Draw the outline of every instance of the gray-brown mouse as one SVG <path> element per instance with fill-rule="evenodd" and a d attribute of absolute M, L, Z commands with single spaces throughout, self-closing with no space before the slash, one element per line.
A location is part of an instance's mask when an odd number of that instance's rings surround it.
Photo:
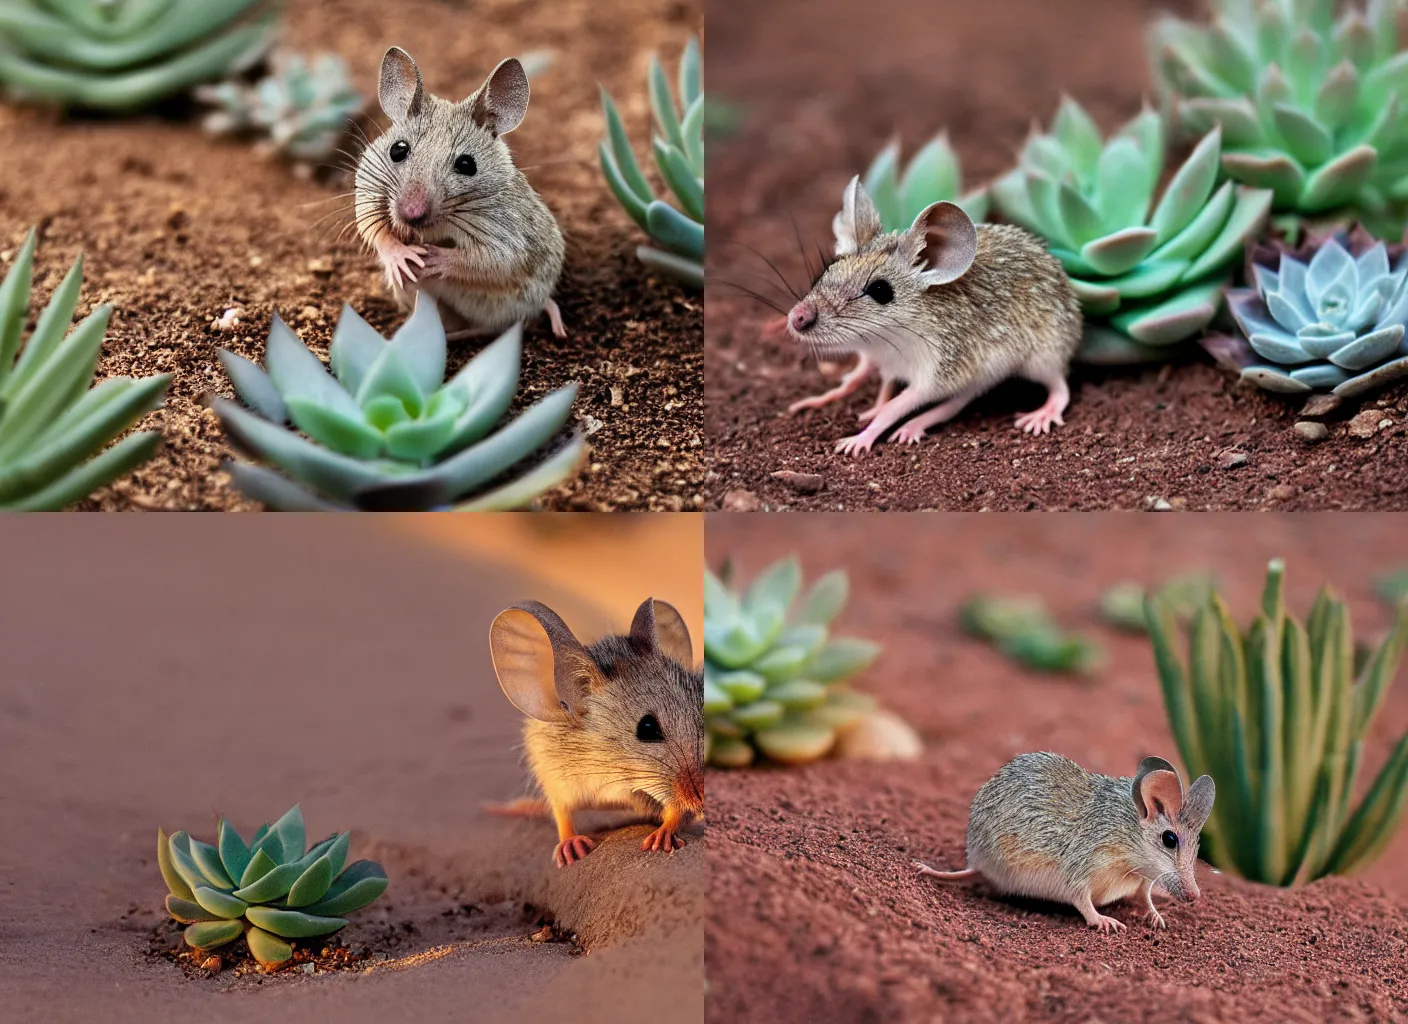
<path fill-rule="evenodd" d="M 1055 900 L 1073 905 L 1089 925 L 1103 931 L 1121 931 L 1126 925 L 1095 908 L 1133 897 L 1142 902 L 1151 927 L 1168 927 L 1152 901 L 1155 888 L 1188 903 L 1201 897 L 1195 874 L 1200 835 L 1215 801 L 1213 778 L 1203 775 L 1184 790 L 1176 768 L 1163 758 L 1145 757 L 1133 777 L 1116 778 L 1089 772 L 1057 753 L 1022 754 L 998 770 L 978 791 L 972 803 L 967 834 L 967 869 L 943 873 L 916 861 L 919 873 L 952 883 L 982 878 L 1001 893 Z"/>
<path fill-rule="evenodd" d="M 860 422 L 870 422 L 861 434 L 837 442 L 837 450 L 853 454 L 869 450 L 889 429 L 924 406 L 944 401 L 898 428 L 892 440 L 917 444 L 929 427 L 952 419 L 972 400 L 1008 377 L 1019 376 L 1046 386 L 1049 398 L 1038 410 L 1017 417 L 1017 426 L 1031 433 L 1045 433 L 1061 419 L 1069 401 L 1067 370 L 1082 337 L 1081 306 L 1059 261 L 1031 234 L 1013 225 L 977 225 L 954 203 L 939 202 L 927 207 L 904 231 L 884 232 L 879 213 L 857 177 L 844 189 L 842 210 L 833 221 L 836 258 L 789 313 L 785 327 L 791 336 L 822 356 L 856 353 L 860 360 L 835 389 L 792 405 L 790 412 L 819 407 L 853 393 L 874 367 L 882 377 L 881 397 Z M 892 398 L 895 381 L 908 385 Z"/>
<path fill-rule="evenodd" d="M 550 210 L 515 165 L 502 137 L 519 125 L 528 109 L 529 83 L 518 59 L 505 59 L 464 101 L 452 102 L 425 92 L 417 65 L 406 51 L 393 47 L 383 57 L 378 98 L 392 125 L 362 151 L 355 182 L 355 219 L 360 238 L 378 255 L 399 306 L 410 309 L 416 288 L 430 293 L 448 315 L 451 337 L 499 333 L 546 310 L 556 336 L 566 334 L 553 294 L 561 274 L 565 250 L 562 234 Z"/>
<path fill-rule="evenodd" d="M 498 614 L 491 628 L 491 656 L 500 685 L 511 702 L 528 717 L 523 730 L 527 759 L 560 836 L 553 857 L 559 867 L 568 867 L 592 851 L 593 840 L 577 832 L 572 815 L 578 810 L 620 808 L 639 810 L 662 822 L 643 842 L 642 849 L 672 852 L 684 845 L 678 830 L 703 815 L 703 677 L 693 669 L 692 645 L 680 613 L 666 603 L 647 598 L 635 614 L 629 633 L 604 637 L 589 645 L 580 643 L 557 614 L 539 602 L 527 602 Z M 508 808 L 509 813 L 532 813 L 530 802 Z"/>

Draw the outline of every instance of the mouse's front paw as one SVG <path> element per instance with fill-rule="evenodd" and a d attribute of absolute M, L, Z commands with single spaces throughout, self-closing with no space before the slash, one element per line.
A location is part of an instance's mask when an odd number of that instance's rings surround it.
<path fill-rule="evenodd" d="M 559 868 L 566 868 L 581 860 L 594 849 L 595 844 L 590 838 L 584 835 L 575 835 L 560 842 L 554 850 L 554 861 Z"/>
<path fill-rule="evenodd" d="M 926 426 L 911 424 L 906 424 L 897 429 L 891 439 L 895 443 L 917 444 L 926 436 Z"/>
<path fill-rule="evenodd" d="M 433 278 L 445 278 L 451 276 L 461 262 L 458 255 L 454 249 L 435 245 L 428 245 L 421 248 L 422 257 L 420 261 L 422 269 L 420 275 L 422 279 Z"/>
<path fill-rule="evenodd" d="M 685 845 L 684 840 L 679 837 L 674 830 L 663 824 L 647 836 L 642 843 L 642 850 L 651 850 L 672 853 Z"/>
<path fill-rule="evenodd" d="M 1158 929 L 1167 929 L 1168 925 L 1164 917 L 1155 909 L 1151 908 L 1145 915 L 1145 921 L 1151 927 Z"/>
<path fill-rule="evenodd" d="M 839 453 L 850 455 L 857 455 L 871 450 L 874 442 L 873 436 L 868 436 L 868 432 L 840 440 L 836 443 L 835 450 Z"/>
<path fill-rule="evenodd" d="M 378 255 L 386 272 L 388 283 L 394 288 L 404 288 L 417 282 L 416 272 L 412 268 L 412 263 L 423 267 L 425 262 L 423 255 L 426 251 L 424 247 L 407 245 L 394 238 L 384 238 L 378 245 Z"/>
<path fill-rule="evenodd" d="M 1091 926 L 1103 933 L 1112 933 L 1124 931 L 1127 926 L 1122 922 L 1112 917 L 1104 915 L 1096 914 L 1094 920 L 1090 921 Z"/>

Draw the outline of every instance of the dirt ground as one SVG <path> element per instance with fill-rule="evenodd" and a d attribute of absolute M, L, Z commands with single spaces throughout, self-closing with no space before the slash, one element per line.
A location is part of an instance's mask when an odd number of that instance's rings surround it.
<path fill-rule="evenodd" d="M 49 114 L 0 106 L 0 271 L 32 224 L 41 230 L 35 292 L 45 298 L 81 250 L 87 258 L 80 316 L 102 301 L 116 306 L 98 375 L 174 373 L 166 408 L 146 418 L 141 426 L 162 430 L 167 446 L 155 459 L 80 507 L 90 509 L 250 509 L 218 467 L 230 454 L 216 419 L 199 401 L 206 393 L 232 394 L 215 354 L 223 346 L 259 360 L 275 308 L 323 356 L 344 301 L 387 334 L 404 319 L 384 291 L 374 261 L 351 240 L 336 239 L 350 207 L 347 182 L 300 181 L 282 163 L 260 160 L 245 142 L 209 138 L 188 108 L 130 120 L 59 119 Z M 573 417 L 593 446 L 587 468 L 541 501 L 549 508 L 681 510 L 703 506 L 701 297 L 646 272 L 633 255 L 642 235 L 612 198 L 597 167 L 596 144 L 603 133 L 597 82 L 613 92 L 643 162 L 648 152 L 647 59 L 657 49 L 671 68 L 687 37 L 701 28 L 702 4 L 696 0 L 517 2 L 513 0 L 406 0 L 390 5 L 370 0 L 290 0 L 285 43 L 298 51 L 334 51 L 347 61 L 355 85 L 374 102 L 380 55 L 393 43 L 413 53 L 432 92 L 459 97 L 473 90 L 501 57 L 544 48 L 556 50 L 556 61 L 535 83 L 524 125 L 509 138 L 515 159 L 558 217 L 568 241 L 568 260 L 558 296 L 570 337 L 556 340 L 543 318 L 528 328 L 517 409 L 574 379 L 581 385 Z M 215 333 L 210 322 L 232 306 L 242 310 L 240 334 Z M 483 346 L 469 340 L 451 345 L 451 372 Z"/>
<path fill-rule="evenodd" d="M 1285 556 L 1289 605 L 1303 616 L 1321 582 L 1329 581 L 1348 596 L 1357 636 L 1375 636 L 1388 626 L 1389 614 L 1372 596 L 1371 580 L 1387 566 L 1408 561 L 1408 542 L 1396 517 L 1233 515 L 1186 517 L 885 516 L 740 517 L 714 514 L 706 526 L 709 563 L 732 557 L 747 576 L 783 553 L 797 550 L 809 575 L 848 567 L 853 593 L 838 629 L 884 643 L 883 655 L 859 682 L 921 731 L 928 749 L 918 762 L 902 764 L 821 763 L 798 770 L 710 771 L 706 938 L 709 1020 L 877 1022 L 1122 1021 L 1384 1021 L 1408 1019 L 1408 828 L 1362 876 L 1285 890 L 1248 883 L 1200 865 L 1201 902 L 1163 907 L 1170 930 L 1153 932 L 1132 909 L 1114 909 L 1129 929 L 1113 937 L 1094 933 L 1069 906 L 996 898 L 987 890 L 944 887 L 914 876 L 910 860 L 962 868 L 968 805 L 978 786 L 1011 756 L 1036 749 L 1062 752 L 1090 770 L 1128 776 L 1147 753 L 1176 758 L 1147 641 L 1102 628 L 1093 609 L 1102 591 L 1120 579 L 1155 584 L 1176 572 L 1212 568 L 1240 622 L 1251 617 L 1267 559 Z M 1108 669 L 1086 682 L 1028 674 L 957 625 L 959 604 L 978 591 L 1041 594 L 1063 626 L 1091 631 L 1109 648 Z M 1408 725 L 1408 682 L 1401 671 L 1366 744 L 1362 790 Z"/>
<path fill-rule="evenodd" d="M 158 531 L 151 518 L 94 518 L 79 532 L 69 517 L 9 519 L 0 530 L 8 581 L 0 598 L 0 823 L 0 997 L 6 1021 L 302 1020 L 543 1020 L 567 1007 L 588 1022 L 657 1020 L 664 991 L 675 1020 L 702 1019 L 702 845 L 699 834 L 674 856 L 646 854 L 638 847 L 649 826 L 600 815 L 584 822 L 601 843 L 581 864 L 560 872 L 550 861 L 556 834 L 549 822 L 488 817 L 480 804 L 528 792 L 518 746 L 521 718 L 497 687 L 488 655 L 487 626 L 499 609 L 533 595 L 548 602 L 583 636 L 626 625 L 621 615 L 523 572 L 453 553 L 380 520 L 277 517 L 186 519 Z M 392 879 L 387 895 L 363 910 L 334 939 L 369 959 L 364 973 L 189 976 L 161 955 L 180 941 L 166 923 L 154 845 L 158 826 L 209 837 L 221 812 L 246 834 L 298 800 L 313 836 L 351 828 L 354 858 L 377 858 Z M 555 941 L 533 941 L 548 919 L 557 925 Z"/>
<path fill-rule="evenodd" d="M 710 141 L 710 276 L 706 333 L 706 429 L 716 455 L 707 478 L 707 507 L 730 509 L 1145 509 L 1389 509 L 1402 507 L 1408 492 L 1408 391 L 1395 387 L 1368 403 L 1383 413 L 1368 437 L 1350 436 L 1347 409 L 1328 422 L 1330 439 L 1310 446 L 1291 432 L 1301 406 L 1243 385 L 1196 352 L 1185 365 L 1117 370 L 1077 369 L 1066 425 L 1035 439 L 1014 430 L 1013 416 L 1041 404 L 1042 389 L 1022 382 L 1004 384 L 914 447 L 884 444 L 856 460 L 833 453 L 833 442 L 857 432 L 856 416 L 874 401 L 876 381 L 844 402 L 789 418 L 786 406 L 835 383 L 789 339 L 767 340 L 760 329 L 776 313 L 723 281 L 769 295 L 785 308 L 791 301 L 751 246 L 773 261 L 799 290 L 808 284 L 792 221 L 809 251 L 833 246 L 830 224 L 845 184 L 898 132 L 908 154 L 947 127 L 970 184 L 985 182 L 1010 168 L 1033 120 L 1048 124 L 1064 91 L 1080 100 L 1107 131 L 1133 115 L 1149 90 L 1143 41 L 1144 26 L 1155 11 L 1195 12 L 1202 0 L 963 0 L 848 2 L 841 0 L 715 1 L 710 10 L 710 95 L 740 108 L 739 133 Z"/>

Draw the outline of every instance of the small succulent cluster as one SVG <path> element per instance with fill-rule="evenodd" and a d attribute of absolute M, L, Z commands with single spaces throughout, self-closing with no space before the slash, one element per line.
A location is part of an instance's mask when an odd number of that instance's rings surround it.
<path fill-rule="evenodd" d="M 166 374 L 145 378 L 113 377 L 91 387 L 112 310 L 100 305 L 69 332 L 82 284 L 82 257 L 76 261 L 50 299 L 22 349 L 21 340 L 29 303 L 37 235 L 31 230 L 0 286 L 0 510 L 55 511 L 83 498 L 149 459 L 162 442 L 158 432 L 138 432 L 107 448 L 108 443 L 161 403 L 171 378 Z"/>
<path fill-rule="evenodd" d="M 1327 588 L 1322 589 L 1304 623 L 1287 612 L 1284 602 L 1284 565 L 1278 560 L 1269 565 L 1259 613 L 1247 631 L 1239 628 L 1222 598 L 1215 591 L 1197 611 L 1188 631 L 1186 660 L 1178 651 L 1182 633 L 1174 610 L 1159 594 L 1149 596 L 1145 613 L 1172 730 L 1187 768 L 1192 775 L 1211 774 L 1219 783 L 1219 799 L 1202 834 L 1202 854 L 1214 864 L 1253 880 L 1284 886 L 1363 868 L 1385 848 L 1402 819 L 1408 799 L 1408 734 L 1400 740 L 1357 807 L 1352 801 L 1365 739 L 1398 668 L 1408 636 L 1408 604 L 1399 604 L 1391 631 L 1359 664 L 1347 604 Z"/>
<path fill-rule="evenodd" d="M 851 690 L 845 683 L 875 660 L 880 646 L 859 638 L 831 637 L 828 628 L 846 604 L 849 588 L 847 573 L 835 570 L 817 581 L 793 611 L 802 586 L 801 567 L 795 556 L 770 565 L 742 594 L 733 591 L 710 571 L 705 576 L 705 671 L 704 707 L 707 723 L 706 760 L 717 767 L 744 767 L 761 755 L 786 764 L 806 763 L 827 755 L 854 730 L 863 730 L 866 756 L 914 756 L 919 742 L 903 723 L 877 710 L 874 699 Z M 868 719 L 884 716 L 867 727 Z"/>
<path fill-rule="evenodd" d="M 1100 615 L 1106 623 L 1126 632 L 1144 634 L 1148 629 L 1145 605 L 1149 592 L 1139 583 L 1125 581 L 1108 588 L 1101 596 L 1099 604 Z M 1157 589 L 1157 593 L 1179 622 L 1188 622 L 1200 607 L 1204 605 L 1216 587 L 1216 579 L 1207 572 L 1188 572 L 1171 577 Z"/>
<path fill-rule="evenodd" d="M 1049 134 L 1034 133 L 1024 146 L 1018 167 L 992 185 L 993 200 L 1002 215 L 1045 239 L 1067 271 L 1088 318 L 1098 318 L 1102 327 L 1088 331 L 1083 357 L 1092 362 L 1131 362 L 1165 357 L 1172 346 L 1202 332 L 1217 313 L 1223 290 L 1247 240 L 1262 227 L 1271 205 L 1271 191 L 1218 184 L 1221 147 L 1220 129 L 1209 131 L 1154 201 L 1165 166 L 1164 122 L 1157 112 L 1146 109 L 1105 141 L 1092 119 L 1073 99 L 1064 100 Z"/>
<path fill-rule="evenodd" d="M 700 49 L 697 39 L 691 38 L 685 47 L 678 70 L 678 98 L 671 90 L 669 81 L 656 55 L 651 57 L 648 81 L 651 106 L 656 130 L 652 142 L 657 168 L 678 204 L 677 208 L 656 197 L 636 160 L 615 103 L 604 88 L 601 93 L 608 138 L 599 143 L 600 162 L 607 181 L 620 204 L 657 245 L 638 247 L 636 256 L 650 268 L 698 289 L 703 289 L 704 229 L 704 130 L 705 110 Z"/>
<path fill-rule="evenodd" d="M 1336 0 L 1212 0 L 1213 17 L 1209 24 L 1196 24 L 1169 16 L 1158 20 L 1149 33 L 1157 81 L 1179 124 L 1186 132 L 1201 133 L 1217 123 L 1224 133 L 1223 167 L 1233 179 L 1274 192 L 1276 209 L 1309 216 L 1351 207 L 1361 217 L 1376 218 L 1395 237 L 1404 231 L 1404 201 L 1408 199 L 1408 130 L 1403 122 L 1408 93 L 1399 41 L 1400 0 L 1370 0 L 1367 6 L 1347 5 L 1336 18 Z"/>
<path fill-rule="evenodd" d="M 196 89 L 196 99 L 218 108 L 207 115 L 202 123 L 207 131 L 217 134 L 256 132 L 266 136 L 268 147 L 299 160 L 320 160 L 330 156 L 347 130 L 349 121 L 362 110 L 364 98 L 351 84 L 345 62 L 334 54 L 322 54 L 312 59 L 293 52 L 276 52 L 271 59 L 269 73 L 252 84 L 234 79 Z"/>
<path fill-rule="evenodd" d="M 385 892 L 389 879 L 380 865 L 367 859 L 346 864 L 351 832 L 337 833 L 307 849 L 304 820 L 297 804 L 274 823 L 260 826 L 248 844 L 225 818 L 220 819 L 215 846 L 201 842 L 181 830 L 169 836 L 158 830 L 158 865 L 169 892 L 164 902 L 171 917 L 186 925 L 185 941 L 199 951 L 221 947 L 244 936 L 252 956 L 268 970 L 293 956 L 291 941 L 332 934 L 349 924 L 344 915 L 370 904 Z"/>
<path fill-rule="evenodd" d="M 863 176 L 863 185 L 880 215 L 884 231 L 906 230 L 924 209 L 936 202 L 947 201 L 958 204 L 976 224 L 986 219 L 989 209 L 989 198 L 984 187 L 964 193 L 961 166 L 946 133 L 940 133 L 912 156 L 907 166 L 902 167 L 900 142 L 895 140 L 881 150 Z"/>
<path fill-rule="evenodd" d="M 555 391 L 494 432 L 518 390 L 522 330 L 516 326 L 485 348 L 449 380 L 444 380 L 447 358 L 446 334 L 435 301 L 422 292 L 412 315 L 389 342 L 345 305 L 330 346 L 331 374 L 276 314 L 262 367 L 223 349 L 220 356 L 243 406 L 221 397 L 211 401 L 232 444 L 282 472 L 240 462 L 228 467 L 237 485 L 250 497 L 278 510 L 422 510 L 451 507 L 462 512 L 521 508 L 574 473 L 585 453 L 585 443 L 579 436 L 517 478 L 484 492 L 484 486 L 549 443 L 567 420 L 576 394 L 575 383 Z"/>
<path fill-rule="evenodd" d="M 1032 596 L 1004 597 L 978 595 L 967 601 L 960 611 L 960 621 L 964 629 L 972 635 L 995 643 L 1000 651 L 1018 663 L 1041 672 L 1088 675 L 1098 671 L 1104 664 L 1104 650 L 1090 638 L 1063 632 L 1052 618 L 1041 599 Z"/>
<path fill-rule="evenodd" d="M 1228 303 L 1242 335 L 1210 337 L 1204 344 L 1221 361 L 1240 371 L 1242 378 L 1270 391 L 1292 394 L 1327 391 L 1343 398 L 1357 397 L 1408 374 L 1408 345 L 1405 341 L 1405 324 L 1408 320 L 1408 257 L 1401 246 L 1389 247 L 1360 230 L 1308 242 L 1298 249 L 1264 245 L 1253 250 L 1248 261 L 1256 287 L 1229 291 Z"/>
<path fill-rule="evenodd" d="M 0 4 L 0 85 L 21 98 L 69 106 L 113 110 L 133 110 L 252 66 L 266 53 L 282 14 L 280 0 L 58 0 L 7 0 Z"/>

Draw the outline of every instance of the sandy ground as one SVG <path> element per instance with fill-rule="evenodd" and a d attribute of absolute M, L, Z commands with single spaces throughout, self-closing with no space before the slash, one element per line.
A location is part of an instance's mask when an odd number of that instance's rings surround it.
<path fill-rule="evenodd" d="M 603 844 L 570 874 L 551 866 L 552 825 L 487 817 L 479 804 L 527 792 L 516 749 L 520 718 L 497 688 L 487 655 L 487 624 L 500 608 L 531 595 L 551 603 L 583 635 L 624 625 L 613 602 L 609 611 L 523 572 L 469 559 L 408 536 L 411 527 L 366 520 L 280 517 L 181 521 L 158 530 L 151 519 L 103 519 L 76 531 L 70 518 L 12 520 L 0 525 L 8 572 L 0 607 L 4 669 L 0 676 L 0 892 L 0 993 L 6 1020 L 452 1020 L 521 1021 L 567 1011 L 587 1020 L 655 1020 L 666 992 L 671 1018 L 702 1018 L 701 842 L 667 859 L 638 850 L 646 826 L 595 820 Z M 381 859 L 393 880 L 388 895 L 356 915 L 341 937 L 351 948 L 371 948 L 377 967 L 371 974 L 190 980 L 167 961 L 148 957 L 164 893 L 153 855 L 157 827 L 210 833 L 220 812 L 247 832 L 300 800 L 312 834 L 352 828 L 353 855 Z M 577 941 L 536 943 L 528 939 L 547 915 Z"/>
<path fill-rule="evenodd" d="M 221 346 L 260 361 L 274 309 L 323 357 L 344 301 L 387 335 L 402 322 L 372 259 L 341 233 L 350 212 L 347 181 L 300 181 L 283 163 L 258 158 L 247 141 L 209 138 L 198 126 L 198 113 L 181 106 L 129 120 L 69 119 L 0 105 L 0 271 L 32 224 L 41 230 L 34 291 L 45 299 L 81 250 L 88 260 L 79 316 L 101 301 L 116 306 L 98 375 L 174 373 L 166 408 L 144 419 L 142 426 L 162 430 L 167 446 L 153 461 L 89 501 L 83 508 L 249 509 L 218 467 L 230 454 L 215 416 L 200 403 L 206 393 L 232 394 L 215 354 Z M 633 255 L 643 236 L 611 196 L 598 167 L 596 145 L 603 132 L 597 83 L 613 92 L 642 160 L 648 157 L 650 115 L 645 81 L 649 53 L 659 51 L 670 67 L 703 16 L 699 0 L 554 0 L 550 3 L 509 0 L 290 0 L 284 43 L 303 52 L 337 52 L 383 125 L 375 100 L 379 62 L 388 45 L 401 45 L 417 59 L 429 91 L 458 98 L 468 95 L 504 56 L 551 48 L 557 59 L 534 83 L 525 123 L 507 138 L 516 161 L 556 215 L 568 241 L 567 264 L 557 297 L 571 336 L 556 340 L 543 317 L 528 326 L 517 410 L 575 379 L 581 385 L 569 427 L 589 433 L 592 455 L 579 477 L 543 498 L 549 509 L 678 510 L 702 507 L 702 297 L 647 273 Z M 212 331 L 211 320 L 231 307 L 241 310 L 241 330 L 233 334 Z M 473 340 L 451 344 L 451 373 L 483 346 Z"/>
<path fill-rule="evenodd" d="M 825 762 L 800 770 L 711 771 L 706 936 L 710 1020 L 863 1022 L 1118 1021 L 1383 1021 L 1408 1019 L 1408 828 L 1361 877 L 1321 881 L 1294 892 L 1257 885 L 1199 867 L 1205 897 L 1198 905 L 1165 905 L 1170 931 L 1153 933 L 1131 909 L 1114 910 L 1130 929 L 1115 937 L 1092 933 L 1070 908 L 929 884 L 911 875 L 911 859 L 961 868 L 969 801 L 994 769 L 1021 751 L 1055 750 L 1096 771 L 1126 776 L 1150 752 L 1177 760 L 1146 641 L 1101 628 L 1093 607 L 1104 588 L 1123 578 L 1153 584 L 1178 571 L 1214 569 L 1240 621 L 1251 616 L 1268 558 L 1285 556 L 1289 602 L 1303 615 L 1320 583 L 1329 581 L 1348 596 L 1357 635 L 1373 637 L 1388 626 L 1388 612 L 1371 596 L 1371 579 L 1390 565 L 1408 561 L 1408 544 L 1397 516 L 1248 515 L 1182 517 L 1076 516 L 709 516 L 707 544 L 710 565 L 732 556 L 748 573 L 795 549 L 811 575 L 842 565 L 850 570 L 853 594 L 839 629 L 885 643 L 884 654 L 860 682 L 922 731 L 928 748 L 918 763 L 895 765 Z M 979 589 L 1000 593 L 1039 593 L 1066 627 L 1090 630 L 1109 648 L 1109 667 L 1089 683 L 1030 675 L 959 630 L 955 614 L 964 598 Z M 1408 684 L 1400 675 L 1366 744 L 1364 786 L 1408 725 Z"/>
<path fill-rule="evenodd" d="M 727 283 L 756 291 L 787 308 L 793 300 L 754 249 L 773 262 L 799 292 L 809 285 L 797 236 L 816 265 L 815 247 L 832 250 L 831 220 L 845 185 L 897 133 L 907 155 L 947 127 L 969 183 L 982 183 L 1010 169 L 1033 121 L 1048 125 L 1064 92 L 1079 99 L 1107 132 L 1134 115 L 1150 89 L 1142 37 L 1147 20 L 1158 10 L 1203 11 L 1203 0 L 887 0 L 858 4 L 850 0 L 715 0 L 710 6 L 709 95 L 737 108 L 743 121 L 737 134 L 710 140 L 710 277 L 706 334 L 706 429 L 715 451 L 705 490 L 709 509 L 912 510 L 1142 509 L 1159 504 L 1194 509 L 1401 509 L 1407 493 L 1408 393 L 1397 387 L 1370 402 L 1390 424 L 1362 438 L 1349 435 L 1346 410 L 1329 420 L 1329 440 L 1308 446 L 1291 433 L 1300 405 L 1242 385 L 1193 348 L 1184 365 L 1116 370 L 1076 369 L 1066 425 L 1039 439 L 1013 429 L 1013 416 L 1039 406 L 1043 390 L 1025 382 L 1003 384 L 915 446 L 880 444 L 865 458 L 836 456 L 833 443 L 858 431 L 856 416 L 873 403 L 878 385 L 873 380 L 848 400 L 790 418 L 787 405 L 834 385 L 849 358 L 823 374 L 798 345 L 761 332 L 775 312 Z"/>

